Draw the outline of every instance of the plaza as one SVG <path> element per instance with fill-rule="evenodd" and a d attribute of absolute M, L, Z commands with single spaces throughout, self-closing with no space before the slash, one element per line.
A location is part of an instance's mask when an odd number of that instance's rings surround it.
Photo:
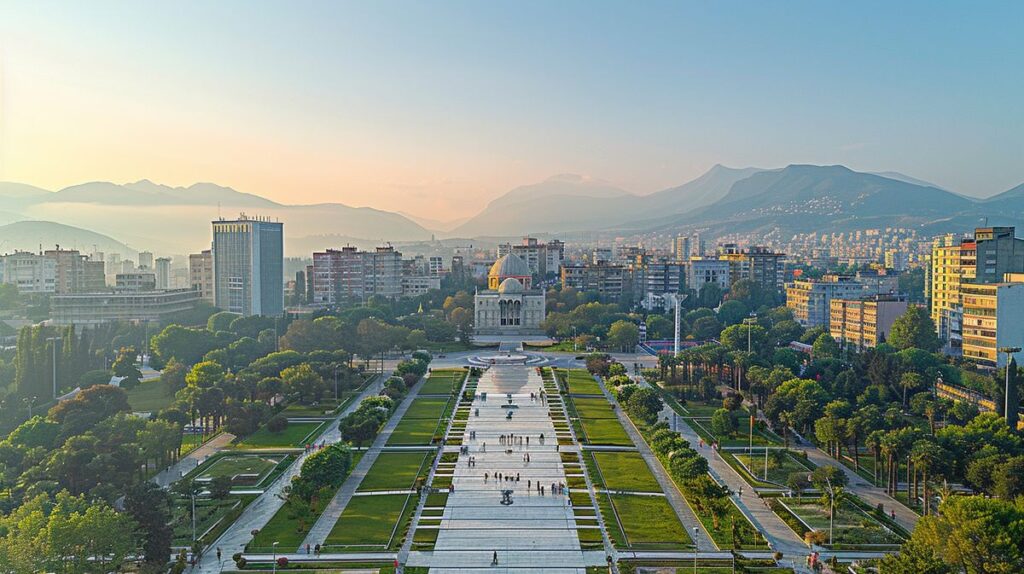
<path fill-rule="evenodd" d="M 604 552 L 582 550 L 555 427 L 546 400 L 542 398 L 543 382 L 536 369 L 523 365 L 494 365 L 482 374 L 471 407 L 445 508 L 439 525 L 426 527 L 439 529 L 433 551 L 412 551 L 406 563 L 411 566 L 429 566 L 431 573 L 489 571 L 509 569 L 558 573 L 583 573 L 587 565 L 604 563 Z M 552 491 L 552 485 L 565 485 L 560 495 Z M 510 504 L 503 504 L 503 491 L 509 491 Z"/>

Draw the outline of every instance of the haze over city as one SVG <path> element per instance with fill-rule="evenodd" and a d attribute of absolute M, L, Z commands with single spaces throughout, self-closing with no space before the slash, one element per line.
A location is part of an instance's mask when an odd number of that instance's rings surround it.
<path fill-rule="evenodd" d="M 777 168 L 793 163 L 842 164 L 859 171 L 898 171 L 968 196 L 987 197 L 1024 181 L 1024 113 L 1014 101 L 1024 86 L 1018 29 L 1024 10 L 1018 3 L 992 3 L 969 9 L 957 4 L 865 2 L 826 6 L 814 2 L 652 3 L 518 2 L 514 3 L 304 2 L 296 6 L 272 2 L 74 3 L 44 1 L 6 4 L 0 20 L 0 178 L 54 190 L 91 181 L 131 182 L 146 179 L 176 187 L 209 181 L 285 203 L 335 202 L 402 212 L 443 222 L 471 216 L 507 190 L 563 173 L 581 174 L 642 195 L 682 184 L 717 164 Z"/>

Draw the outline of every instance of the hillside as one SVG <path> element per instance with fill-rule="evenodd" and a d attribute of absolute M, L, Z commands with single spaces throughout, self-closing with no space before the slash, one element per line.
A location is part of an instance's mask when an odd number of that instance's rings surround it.
<path fill-rule="evenodd" d="M 41 249 L 52 249 L 57 245 L 67 249 L 77 249 L 87 254 L 97 250 L 106 253 L 120 253 L 125 256 L 135 257 L 137 251 L 109 236 L 80 228 L 48 221 L 20 221 L 0 226 L 0 251 L 7 252 L 22 251 L 37 252 Z"/>

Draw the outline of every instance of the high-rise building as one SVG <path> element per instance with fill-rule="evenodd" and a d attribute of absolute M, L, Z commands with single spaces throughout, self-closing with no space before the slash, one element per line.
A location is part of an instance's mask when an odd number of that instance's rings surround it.
<path fill-rule="evenodd" d="M 155 273 L 143 270 L 138 272 L 124 273 L 117 274 L 115 281 L 115 289 L 118 291 L 150 292 L 156 290 L 157 286 L 157 279 Z"/>
<path fill-rule="evenodd" d="M 155 269 L 156 289 L 166 289 L 170 288 L 170 267 L 171 259 L 169 258 L 162 257 L 155 260 Z"/>
<path fill-rule="evenodd" d="M 799 279 L 791 283 L 786 284 L 786 306 L 793 310 L 794 318 L 798 323 L 807 328 L 820 327 L 829 327 L 830 323 L 831 300 L 836 299 L 849 299 L 864 296 L 864 286 L 849 276 L 831 275 L 824 275 L 820 280 L 806 279 Z"/>
<path fill-rule="evenodd" d="M 678 262 L 684 262 L 688 261 L 691 255 L 690 237 L 682 235 L 680 235 L 674 238 L 672 248 L 674 258 Z"/>
<path fill-rule="evenodd" d="M 246 315 L 280 315 L 283 311 L 283 224 L 264 218 L 252 218 L 243 214 L 238 219 L 213 221 L 213 241 L 212 246 L 215 305 L 220 309 Z"/>
<path fill-rule="evenodd" d="M 628 282 L 627 276 L 628 272 L 624 266 L 602 262 L 583 265 L 562 265 L 561 270 L 561 280 L 564 288 L 571 288 L 585 292 L 596 292 L 602 300 L 611 301 L 619 301 L 623 296 L 625 286 Z"/>
<path fill-rule="evenodd" d="M 370 297 L 376 295 L 394 299 L 403 296 L 403 267 L 402 254 L 390 246 L 379 247 L 373 251 L 360 251 L 350 245 L 339 250 L 331 249 L 313 254 L 313 264 L 307 272 L 312 296 L 310 303 L 317 305 L 334 305 L 364 302 Z M 423 270 L 414 264 L 410 276 L 427 276 L 425 260 Z"/>
<path fill-rule="evenodd" d="M 831 336 L 842 345 L 858 350 L 873 348 L 888 338 L 892 326 L 896 319 L 907 310 L 908 304 L 905 297 L 897 295 L 878 295 L 873 297 L 855 298 L 833 298 L 830 302 L 830 319 L 829 328 Z"/>
<path fill-rule="evenodd" d="M 213 259 L 211 250 L 205 250 L 200 253 L 189 255 L 189 281 L 191 288 L 199 293 L 202 300 L 212 304 L 214 303 Z"/>
<path fill-rule="evenodd" d="M 535 237 L 523 237 L 521 243 L 517 245 L 510 244 L 499 244 L 498 249 L 498 256 L 501 257 L 509 253 L 514 253 L 526 262 L 534 276 L 542 278 L 549 274 L 559 275 L 564 255 L 564 242 L 553 240 L 547 243 L 542 243 Z"/>
<path fill-rule="evenodd" d="M 686 280 L 686 287 L 699 293 L 705 284 L 714 283 L 724 290 L 728 289 L 730 284 L 730 266 L 728 261 L 715 258 L 692 258 L 687 265 Z"/>
<path fill-rule="evenodd" d="M 973 280 L 976 273 L 977 245 L 973 240 L 961 239 L 951 234 L 937 239 L 932 249 L 926 280 L 926 292 L 928 296 L 931 316 L 940 337 L 955 348 L 960 348 L 962 311 L 961 294 L 961 284 Z"/>
<path fill-rule="evenodd" d="M 138 253 L 138 264 L 140 269 L 152 270 L 154 265 L 154 257 L 153 252 L 143 251 Z"/>
<path fill-rule="evenodd" d="M 976 246 L 976 266 L 974 278 L 975 283 L 995 283 L 1002 282 L 1006 273 L 1024 273 L 1024 239 L 1015 238 L 1015 227 L 988 227 L 975 229 L 974 238 Z"/>
<path fill-rule="evenodd" d="M 780 291 L 784 288 L 785 268 L 785 254 L 775 252 L 767 246 L 753 246 L 746 250 L 742 250 L 736 244 L 725 244 L 720 247 L 718 258 L 729 262 L 730 284 L 742 280 L 749 280 L 770 291 Z"/>
<path fill-rule="evenodd" d="M 1024 274 L 1009 273 L 1004 275 L 1004 281 L 996 283 L 965 283 L 961 286 L 963 310 L 962 321 L 962 345 L 963 357 L 990 366 L 1003 367 L 1006 363 L 1006 355 L 998 350 L 1002 348 L 1012 347 L 1019 348 L 1024 347 L 1024 328 L 1020 327 L 1024 319 Z M 1024 357 L 1019 350 L 1015 355 L 1019 363 Z"/>

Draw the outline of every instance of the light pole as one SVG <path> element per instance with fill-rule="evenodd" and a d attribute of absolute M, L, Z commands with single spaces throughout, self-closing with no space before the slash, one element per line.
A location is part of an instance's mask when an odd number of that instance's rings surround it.
<path fill-rule="evenodd" d="M 277 560 L 276 554 L 276 550 L 279 543 L 278 541 L 274 541 L 272 544 L 273 552 L 273 573 L 275 573 L 276 574 Z"/>
<path fill-rule="evenodd" d="M 62 339 L 59 337 L 50 337 L 46 338 L 46 342 L 52 342 L 52 365 L 53 399 L 57 400 L 57 371 L 56 350 L 57 344 L 56 342 Z"/>
<path fill-rule="evenodd" d="M 824 478 L 828 487 L 830 506 L 830 511 L 829 544 L 831 545 L 833 541 L 834 510 L 834 490 L 828 475 L 823 473 Z M 808 481 L 811 482 L 812 475 L 808 474 Z"/>
<path fill-rule="evenodd" d="M 32 417 L 32 411 L 34 404 L 37 399 L 38 398 L 35 396 L 23 398 L 23 399 L 28 408 L 29 419 L 33 418 Z"/>
<path fill-rule="evenodd" d="M 572 326 L 573 347 L 574 353 L 577 351 L 577 328 L 576 326 Z"/>
<path fill-rule="evenodd" d="M 1006 353 L 1006 369 L 1004 399 L 1004 417 L 1008 422 L 1010 419 L 1009 411 L 1010 407 L 1010 403 L 1009 399 L 1010 395 L 1010 369 L 1009 367 L 1012 355 L 1021 351 L 1022 347 L 1000 347 L 997 352 Z M 1015 432 L 1016 428 L 1010 430 Z"/>
<path fill-rule="evenodd" d="M 334 383 L 335 397 L 336 401 L 340 401 L 339 393 L 338 388 L 338 373 L 339 365 L 335 364 L 333 370 Z"/>
<path fill-rule="evenodd" d="M 692 527 L 694 535 L 694 557 L 693 570 L 694 574 L 698 573 L 697 572 L 697 558 L 698 554 L 696 537 L 697 539 L 698 527 L 696 526 Z"/>
<path fill-rule="evenodd" d="M 196 540 L 196 514 L 195 505 L 196 491 L 194 483 L 191 487 L 191 507 L 192 529 L 192 537 L 193 547 L 195 546 Z"/>

